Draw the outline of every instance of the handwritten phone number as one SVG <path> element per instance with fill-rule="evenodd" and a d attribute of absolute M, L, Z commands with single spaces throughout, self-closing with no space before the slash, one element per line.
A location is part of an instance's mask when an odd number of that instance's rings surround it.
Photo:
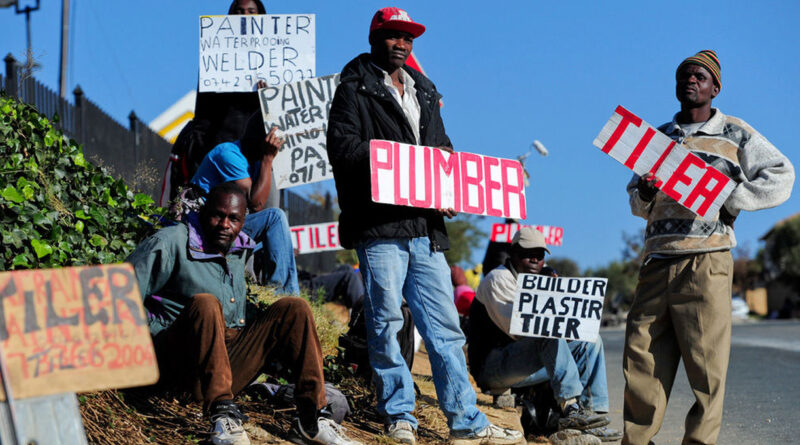
<path fill-rule="evenodd" d="M 202 80 L 205 87 L 223 87 L 238 88 L 241 86 L 246 86 L 251 88 L 259 81 L 263 81 L 270 85 L 276 85 L 309 79 L 314 77 L 314 72 L 310 69 L 286 69 L 281 72 L 278 70 L 270 70 L 266 76 L 248 74 L 240 76 L 220 77 L 207 77 Z"/>
<path fill-rule="evenodd" d="M 111 343 L 100 344 L 96 341 L 90 344 L 77 342 L 70 344 L 57 344 L 28 354 L 20 353 L 14 353 L 8 354 L 9 361 L 16 359 L 21 360 L 23 378 L 36 378 L 59 371 L 78 370 L 90 368 L 114 370 L 137 366 L 146 366 L 153 365 L 156 361 L 152 346 L 140 344 L 135 345 Z"/>

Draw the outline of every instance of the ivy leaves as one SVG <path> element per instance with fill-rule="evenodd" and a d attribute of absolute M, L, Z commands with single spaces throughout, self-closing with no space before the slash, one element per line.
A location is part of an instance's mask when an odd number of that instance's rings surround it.
<path fill-rule="evenodd" d="M 115 179 L 86 159 L 80 146 L 73 140 L 69 140 L 31 106 L 19 103 L 3 95 L 0 99 L 0 232 L 2 236 L 2 249 L 0 253 L 0 270 L 53 267 L 118 262 L 124 260 L 134 249 L 138 241 L 153 231 L 153 227 L 141 217 L 160 213 L 149 196 L 141 193 L 135 194 L 120 180 Z"/>

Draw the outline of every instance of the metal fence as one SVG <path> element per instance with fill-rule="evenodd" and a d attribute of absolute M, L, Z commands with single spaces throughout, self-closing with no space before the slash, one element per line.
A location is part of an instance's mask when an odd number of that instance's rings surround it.
<path fill-rule="evenodd" d="M 124 127 L 106 113 L 97 105 L 84 96 L 79 86 L 74 91 L 74 104 L 66 100 L 28 74 L 10 53 L 5 59 L 5 74 L 1 87 L 7 94 L 33 106 L 41 113 L 52 119 L 55 127 L 71 138 L 82 144 L 86 156 L 96 164 L 107 168 L 113 175 L 121 178 L 133 189 L 147 193 L 157 200 L 160 194 L 161 176 L 169 156 L 171 145 L 148 127 L 137 119 L 135 113 L 131 112 L 129 129 Z"/>
<path fill-rule="evenodd" d="M 97 165 L 107 168 L 111 174 L 122 179 L 133 189 L 147 193 L 158 202 L 161 191 L 161 183 L 172 145 L 138 119 L 133 110 L 129 116 L 129 128 L 124 126 L 111 117 L 96 104 L 84 96 L 79 85 L 73 92 L 74 103 L 69 102 L 28 74 L 12 55 L 5 56 L 5 75 L 0 74 L 0 89 L 21 101 L 34 106 L 38 111 L 51 119 L 55 127 L 71 138 L 82 144 L 87 158 Z M 287 213 L 291 225 L 311 224 L 332 221 L 334 216 L 329 195 L 324 206 L 320 205 L 288 190 L 283 193 L 281 206 Z M 321 273 L 333 270 L 337 264 L 335 251 L 300 255 L 297 260 L 298 267 L 313 273 Z"/>

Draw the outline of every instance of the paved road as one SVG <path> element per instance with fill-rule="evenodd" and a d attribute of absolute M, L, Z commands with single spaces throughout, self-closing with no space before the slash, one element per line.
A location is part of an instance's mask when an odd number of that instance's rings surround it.
<path fill-rule="evenodd" d="M 751 445 L 800 444 L 800 362 L 800 321 L 766 321 L 762 322 L 738 324 L 733 326 L 731 360 L 728 373 L 722 431 L 719 440 L 719 444 Z M 621 430 L 624 382 L 622 371 L 622 355 L 624 339 L 624 330 L 606 330 L 601 333 L 605 343 L 612 419 L 612 426 Z M 683 424 L 686 413 L 695 401 L 681 364 L 674 386 L 662 428 L 654 440 L 658 444 L 679 444 L 683 435 Z"/>

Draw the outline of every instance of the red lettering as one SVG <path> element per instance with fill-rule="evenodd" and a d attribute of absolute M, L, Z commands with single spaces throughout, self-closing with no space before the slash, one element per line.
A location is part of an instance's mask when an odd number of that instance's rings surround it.
<path fill-rule="evenodd" d="M 296 249 L 301 250 L 301 233 L 304 229 L 301 227 L 290 227 L 290 231 L 295 235 L 296 241 Z"/>
<path fill-rule="evenodd" d="M 338 242 L 338 227 L 336 224 L 332 224 L 327 227 L 328 236 L 328 240 L 329 246 L 334 247 L 338 247 L 339 243 Z"/>
<path fill-rule="evenodd" d="M 526 219 L 526 205 L 524 191 L 524 172 L 521 164 L 517 161 L 505 159 L 501 159 L 500 166 L 501 164 L 503 196 L 504 216 L 509 217 L 518 217 L 521 219 Z M 519 202 L 519 216 L 512 215 L 510 205 L 510 195 L 517 194 Z M 516 184 L 512 185 L 509 181 L 509 169 L 513 170 L 516 175 Z"/>
<path fill-rule="evenodd" d="M 314 227 L 315 237 L 317 241 L 317 247 L 322 248 L 327 247 L 327 245 L 321 243 L 320 231 L 320 227 Z"/>
<path fill-rule="evenodd" d="M 508 225 L 504 224 L 495 223 L 492 227 L 492 232 L 490 240 L 493 242 L 498 242 L 499 236 L 507 232 L 506 231 L 507 227 L 508 229 Z"/>
<path fill-rule="evenodd" d="M 657 161 L 653 166 L 649 172 L 656 176 L 658 170 L 665 160 L 669 155 L 676 144 L 673 140 L 666 148 Z M 662 183 L 660 179 L 653 185 L 656 187 L 660 187 Z"/>
<path fill-rule="evenodd" d="M 610 152 L 617 143 L 627 128 L 630 123 L 637 127 L 641 126 L 642 120 L 640 118 L 621 106 L 618 106 L 614 112 L 621 116 L 621 120 L 617 127 L 604 145 L 602 151 L 607 154 Z"/>
<path fill-rule="evenodd" d="M 409 150 L 410 188 L 409 195 L 410 205 L 416 207 L 429 208 L 432 202 L 431 191 L 431 149 L 428 147 L 421 147 L 424 158 L 424 196 L 422 200 L 417 200 L 417 189 L 416 156 L 416 148 L 410 145 Z"/>
<path fill-rule="evenodd" d="M 314 236 L 313 231 L 309 228 L 308 232 L 309 236 L 309 249 L 312 249 L 316 247 L 315 244 Z"/>
<path fill-rule="evenodd" d="M 452 181 L 454 193 L 454 209 L 457 213 L 461 211 L 461 191 L 459 181 L 459 156 L 455 154 L 451 154 L 439 149 L 432 150 L 433 164 L 434 190 L 433 197 L 434 201 L 433 208 L 440 209 L 442 207 L 441 180 L 440 179 L 442 171 L 447 176 L 452 176 Z M 445 156 L 447 156 L 447 160 L 445 162 Z"/>
<path fill-rule="evenodd" d="M 559 227 L 555 227 L 551 229 L 554 233 L 553 240 L 553 245 L 556 246 L 561 246 L 562 244 L 563 232 L 563 228 Z"/>
<path fill-rule="evenodd" d="M 727 176 L 710 166 L 708 166 L 705 173 L 698 183 L 690 193 L 683 204 L 690 209 L 699 195 L 705 198 L 702 205 L 698 208 L 697 213 L 701 217 L 705 215 L 710 206 L 722 191 L 730 180 Z M 713 188 L 709 190 L 707 187 L 711 180 L 715 181 Z"/>
<path fill-rule="evenodd" d="M 491 167 L 494 165 L 499 165 L 499 158 L 484 157 L 484 172 L 486 200 L 486 213 L 490 216 L 503 216 L 501 209 L 497 209 L 492 206 L 492 190 L 501 190 L 502 185 L 501 182 L 492 180 L 491 171 Z"/>
<path fill-rule="evenodd" d="M 401 196 L 401 183 L 400 172 L 401 168 L 400 157 L 400 148 L 398 143 L 394 143 L 393 147 L 394 161 L 395 168 L 393 178 L 394 176 L 394 203 L 397 205 L 408 205 L 408 200 Z M 411 165 L 410 168 L 414 168 Z"/>
<path fill-rule="evenodd" d="M 624 164 L 628 168 L 633 170 L 635 165 L 641 154 L 654 136 L 657 132 L 651 127 L 647 128 L 643 137 L 638 143 L 631 154 L 628 158 Z"/>
<path fill-rule="evenodd" d="M 379 194 L 378 171 L 381 170 L 392 170 L 392 156 L 391 154 L 393 145 L 390 141 L 372 140 L 370 144 L 371 182 L 372 192 L 372 197 L 375 202 L 379 201 L 380 193 Z M 379 153 L 382 149 L 386 155 L 386 161 L 379 161 Z"/>
<path fill-rule="evenodd" d="M 461 179 L 463 203 L 463 211 L 469 213 L 484 214 L 484 193 L 482 184 L 483 178 L 482 160 L 480 155 L 462 152 L 458 154 L 460 158 Z M 471 205 L 469 189 L 472 184 L 477 188 L 476 198 L 477 196 L 477 205 Z M 476 167 L 475 172 L 475 176 L 470 176 L 468 165 L 471 161 Z"/>
<path fill-rule="evenodd" d="M 680 201 L 683 196 L 673 189 L 678 182 L 688 185 L 692 183 L 692 178 L 686 175 L 688 168 L 693 165 L 700 168 L 705 168 L 705 163 L 695 155 L 689 153 L 683 160 L 661 190 L 676 201 Z"/>

